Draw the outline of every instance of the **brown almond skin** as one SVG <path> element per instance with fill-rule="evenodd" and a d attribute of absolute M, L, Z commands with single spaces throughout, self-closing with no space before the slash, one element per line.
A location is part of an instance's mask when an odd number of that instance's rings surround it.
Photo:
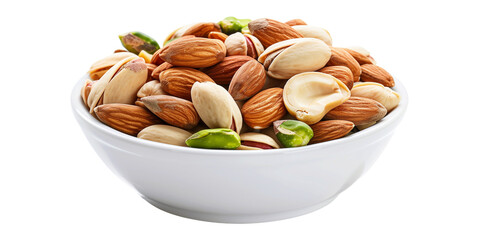
<path fill-rule="evenodd" d="M 214 82 L 208 75 L 198 70 L 192 68 L 184 67 L 175 67 L 167 69 L 161 72 L 159 76 L 159 80 L 164 91 L 171 95 L 188 100 L 191 100 L 191 88 L 195 82 L 204 82 L 208 81 L 210 82 Z"/>
<path fill-rule="evenodd" d="M 205 73 L 219 85 L 225 85 L 230 83 L 234 75 L 239 68 L 244 64 L 249 61 L 254 59 L 248 56 L 240 55 L 235 55 L 233 56 L 228 56 L 224 58 L 221 62 L 215 65 L 208 68 L 203 69 L 204 74 Z"/>
<path fill-rule="evenodd" d="M 365 64 L 361 66 L 362 72 L 361 77 L 361 81 L 368 82 L 374 82 L 379 83 L 385 86 L 386 87 L 394 87 L 395 85 L 394 78 L 384 69 L 376 65 L 372 64 Z"/>
<path fill-rule="evenodd" d="M 226 55 L 226 48 L 223 42 L 217 39 L 212 39 L 196 37 L 189 38 L 183 37 L 168 43 L 164 48 L 160 49 L 159 56 L 161 59 L 175 66 L 179 66 L 197 68 L 210 67 L 222 61 Z"/>
<path fill-rule="evenodd" d="M 336 78 L 341 81 L 351 90 L 353 88 L 354 82 L 353 78 L 354 80 L 353 74 L 349 68 L 344 66 L 327 66 L 317 71 L 320 72 L 328 74 Z"/>
<path fill-rule="evenodd" d="M 356 126 L 363 125 L 378 121 L 384 117 L 387 113 L 386 109 L 383 105 L 376 101 L 371 99 L 360 97 L 350 97 L 347 101 L 331 110 L 325 115 L 324 119 L 333 120 L 344 120 L 353 122 Z"/>
<path fill-rule="evenodd" d="M 150 62 L 152 64 L 154 64 L 158 66 L 165 62 L 163 59 L 161 59 L 159 55 L 161 51 L 161 49 L 158 50 L 153 54 L 151 59 Z"/>
<path fill-rule="evenodd" d="M 290 26 L 302 25 L 306 25 L 308 24 L 303 21 L 304 20 L 298 19 L 293 19 L 291 20 L 290 20 L 286 22 L 285 23 Z"/>
<path fill-rule="evenodd" d="M 198 114 L 195 109 L 192 102 L 187 100 L 182 99 L 177 97 L 166 95 L 155 95 L 141 98 L 141 100 L 148 109 L 162 120 L 171 125 L 185 129 L 191 129 L 195 127 L 198 123 L 200 119 Z"/>
<path fill-rule="evenodd" d="M 105 124 L 117 130 L 130 135 L 136 136 L 140 131 L 146 127 L 156 124 L 161 123 L 161 120 L 151 112 L 144 108 L 139 106 L 126 104 L 114 103 L 109 104 L 104 104 L 96 107 L 94 111 L 99 120 Z"/>
<path fill-rule="evenodd" d="M 262 89 L 265 84 L 266 78 L 266 72 L 262 64 L 255 60 L 250 60 L 239 68 L 234 75 L 230 84 L 228 90 L 232 97 L 237 101 L 246 99 L 256 94 Z"/>
<path fill-rule="evenodd" d="M 211 32 L 208 34 L 208 38 L 213 39 L 217 39 L 223 41 L 221 42 L 225 42 L 225 41 L 228 36 L 227 34 L 220 32 Z"/>
<path fill-rule="evenodd" d="M 183 35 L 192 35 L 198 37 L 202 37 L 207 38 L 211 32 L 221 32 L 221 28 L 220 27 L 217 23 L 211 22 L 205 22 L 203 23 L 199 23 L 194 25 L 187 30 Z"/>
<path fill-rule="evenodd" d="M 351 49 L 345 48 L 341 48 L 343 49 L 349 53 L 360 65 L 367 64 L 373 64 L 373 63 L 370 58 L 358 52 Z"/>
<path fill-rule="evenodd" d="M 286 40 L 291 39 L 297 38 L 301 38 L 304 36 L 287 24 L 272 19 L 262 18 L 258 19 L 252 21 L 248 23 L 248 27 L 252 35 L 256 37 L 262 44 L 266 48 L 275 43 Z"/>
<path fill-rule="evenodd" d="M 167 62 L 164 62 L 158 66 L 153 70 L 151 74 L 151 78 L 154 80 L 158 80 L 159 78 L 159 74 L 165 70 L 173 67 L 173 65 Z"/>
<path fill-rule="evenodd" d="M 361 70 L 360 64 L 354 59 L 352 55 L 351 55 L 345 50 L 341 48 L 333 47 L 331 47 L 332 54 L 330 59 L 326 66 L 344 66 L 348 67 L 351 71 L 353 75 L 354 79 L 353 77 L 354 82 L 356 82 L 360 80 Z"/>
<path fill-rule="evenodd" d="M 321 121 L 310 126 L 314 133 L 314 137 L 310 140 L 309 144 L 319 143 L 336 139 L 343 137 L 349 133 L 355 126 L 353 122 L 342 120 L 328 120 L 324 121 Z"/>
<path fill-rule="evenodd" d="M 287 112 L 283 100 L 283 88 L 270 88 L 260 92 L 246 102 L 245 103 L 242 108 L 241 111 L 244 118 L 244 122 L 250 127 L 254 129 L 264 129 L 270 126 L 273 122 L 281 119 Z"/>

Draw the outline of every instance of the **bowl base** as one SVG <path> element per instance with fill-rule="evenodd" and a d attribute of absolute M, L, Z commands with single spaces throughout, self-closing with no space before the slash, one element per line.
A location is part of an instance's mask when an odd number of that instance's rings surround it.
<path fill-rule="evenodd" d="M 298 209 L 290 211 L 275 213 L 252 215 L 237 215 L 231 214 L 231 215 L 211 213 L 194 211 L 186 209 L 179 208 L 156 201 L 144 196 L 142 196 L 147 202 L 163 211 L 179 216 L 192 219 L 211 222 L 224 223 L 254 223 L 267 222 L 281 220 L 295 217 L 303 215 L 317 210 L 327 205 L 335 199 L 339 195 L 334 195 L 334 196 L 320 203 L 306 208 Z"/>

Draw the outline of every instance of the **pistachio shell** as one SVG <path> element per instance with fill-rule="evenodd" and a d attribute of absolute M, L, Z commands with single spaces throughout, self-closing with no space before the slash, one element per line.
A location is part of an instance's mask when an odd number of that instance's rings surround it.
<path fill-rule="evenodd" d="M 253 44 L 255 48 L 256 54 L 258 56 L 259 56 L 264 52 L 264 48 L 262 44 L 259 40 L 259 39 L 252 35 L 248 33 L 244 33 L 244 36 L 250 40 Z"/>
<path fill-rule="evenodd" d="M 350 91 L 344 83 L 330 75 L 318 72 L 307 72 L 298 74 L 288 80 L 284 88 L 283 97 L 285 105 L 288 111 L 299 120 L 309 124 L 313 124 L 321 120 L 327 112 L 346 101 L 350 96 Z"/>
<path fill-rule="evenodd" d="M 299 73 L 311 71 L 315 71 L 325 66 L 329 60 L 331 55 L 331 51 L 329 46 L 321 40 L 313 38 L 298 38 L 296 39 L 291 39 L 276 43 L 267 48 L 258 58 L 259 62 L 264 63 L 269 55 L 277 53 L 277 54 L 272 61 L 271 59 L 269 64 L 265 64 L 267 68 L 267 74 L 273 78 L 282 79 L 287 79 Z M 283 49 L 283 51 L 279 52 L 278 51 Z"/>
<path fill-rule="evenodd" d="M 229 37 L 225 40 L 225 44 L 227 51 L 227 56 L 238 55 L 247 55 L 247 45 L 246 40 L 243 34 L 239 32 L 237 32 L 233 34 L 228 36 Z"/>
<path fill-rule="evenodd" d="M 280 147 L 273 138 L 265 134 L 253 132 L 247 132 L 249 133 L 244 133 L 240 135 L 240 138 L 242 142 L 242 145 L 238 148 L 236 149 L 241 150 L 257 150 L 266 149 L 264 148 L 258 147 L 259 145 L 269 146 L 272 149 L 276 149 L 280 148 Z M 250 143 L 256 143 L 254 144 L 246 144 L 247 142 Z M 256 145 L 258 146 L 257 147 L 253 146 L 248 146 L 250 145 Z"/>
<path fill-rule="evenodd" d="M 359 97 L 363 97 L 367 98 L 372 99 L 382 104 L 387 110 L 389 112 L 398 106 L 400 100 L 400 96 L 398 93 L 387 87 L 385 87 L 381 84 L 373 82 L 366 82 L 362 83 L 359 83 L 354 86 L 351 91 L 351 96 Z"/>
<path fill-rule="evenodd" d="M 145 84 L 148 74 L 145 62 L 142 58 L 138 58 L 133 60 L 126 63 L 119 72 L 115 74 L 106 87 L 103 96 L 103 104 L 112 103 L 120 103 L 133 104 L 137 97 L 137 93 L 141 87 Z"/>
<path fill-rule="evenodd" d="M 298 25 L 294 26 L 291 26 L 305 37 L 315 38 L 324 41 L 327 45 L 332 46 L 332 39 L 328 31 L 320 27 L 313 26 L 309 25 Z"/>
<path fill-rule="evenodd" d="M 191 133 L 183 129 L 172 126 L 167 125 L 157 124 L 158 125 L 153 125 L 145 128 L 138 133 L 137 137 L 143 139 L 163 143 L 180 146 L 186 146 L 185 141 L 187 138 L 191 136 Z"/>
<path fill-rule="evenodd" d="M 117 63 L 122 60 L 129 57 L 135 56 L 135 54 L 128 52 L 119 52 L 108 56 L 93 63 L 88 72 L 92 80 L 99 80 L 108 70 L 109 69 Z"/>
<path fill-rule="evenodd" d="M 225 128 L 234 129 L 238 134 L 241 131 L 243 122 L 241 113 L 235 101 L 225 88 L 211 82 L 195 82 L 191 89 L 191 95 L 193 104 L 203 122 L 210 128 Z"/>

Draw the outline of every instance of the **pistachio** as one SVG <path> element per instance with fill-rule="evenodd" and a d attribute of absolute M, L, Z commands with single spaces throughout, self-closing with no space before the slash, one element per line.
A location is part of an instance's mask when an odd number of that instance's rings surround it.
<path fill-rule="evenodd" d="M 295 147 L 304 146 L 308 144 L 310 140 L 313 136 L 313 131 L 311 127 L 305 123 L 301 121 L 293 120 L 280 120 L 273 123 L 274 130 L 278 140 L 282 143 L 283 146 L 288 147 Z"/>
<path fill-rule="evenodd" d="M 271 77 L 279 79 L 287 79 L 299 73 L 311 71 L 315 71 L 325 66 L 329 60 L 331 55 L 330 47 L 323 41 L 315 38 L 298 38 L 294 39 L 291 39 L 276 43 L 267 48 L 259 57 L 258 61 L 264 64 L 268 75 Z"/>
<path fill-rule="evenodd" d="M 248 30 L 248 23 L 252 20 L 248 19 L 238 19 L 234 17 L 227 17 L 218 23 L 221 28 L 222 32 L 228 35 L 232 34 L 236 32 L 242 32 L 243 29 L 247 27 Z"/>
<path fill-rule="evenodd" d="M 137 98 L 137 93 L 141 87 L 146 83 L 148 71 L 146 65 L 143 59 L 137 56 L 133 56 L 124 59 L 117 63 L 104 74 L 101 79 L 94 84 L 88 97 L 87 101 L 91 114 L 96 106 L 109 103 L 118 103 L 133 104 Z"/>
<path fill-rule="evenodd" d="M 195 82 L 191 89 L 191 96 L 193 104 L 203 122 L 210 128 L 230 128 L 240 134 L 242 127 L 242 116 L 240 110 L 235 101 L 226 89 L 212 82 Z"/>
<path fill-rule="evenodd" d="M 130 52 L 135 53 L 133 54 L 138 54 L 143 50 L 150 54 L 152 54 L 160 48 L 159 44 L 151 37 L 143 33 L 139 32 L 129 32 L 118 36 L 123 46 Z"/>
<path fill-rule="evenodd" d="M 145 128 L 138 133 L 137 137 L 143 139 L 163 143 L 180 146 L 186 146 L 185 141 L 187 138 L 191 136 L 191 133 L 183 129 L 168 125 L 156 124 Z"/>
<path fill-rule="evenodd" d="M 220 149 L 235 149 L 239 147 L 241 142 L 240 141 L 240 136 L 234 131 L 230 129 L 224 128 L 218 128 L 214 129 L 207 129 L 197 132 L 188 138 L 185 142 L 187 146 L 197 148 Z"/>
<path fill-rule="evenodd" d="M 241 142 L 241 146 L 236 149 L 241 150 L 254 150 L 273 149 L 277 149 L 281 147 L 269 136 L 265 134 L 253 132 L 247 132 L 249 133 L 244 133 L 240 135 Z"/>
<path fill-rule="evenodd" d="M 299 120 L 309 124 L 313 124 L 321 120 L 327 112 L 346 101 L 350 96 L 350 92 L 344 83 L 332 76 L 324 73 L 316 72 L 306 72 L 304 73 L 298 74 L 288 80 L 284 88 L 283 95 L 283 99 L 286 107 L 290 114 L 294 116 Z"/>
<path fill-rule="evenodd" d="M 294 25 L 296 26 L 291 26 L 305 37 L 309 37 L 319 39 L 325 42 L 327 45 L 332 46 L 332 39 L 330 33 L 326 30 L 320 27 L 313 26 L 309 25 Z"/>
<path fill-rule="evenodd" d="M 128 52 L 117 52 L 93 63 L 88 72 L 91 80 L 98 80 L 113 66 L 120 61 L 126 58 L 130 57 L 135 56 L 135 54 Z"/>
<path fill-rule="evenodd" d="M 252 35 L 248 34 L 243 34 L 238 32 L 231 35 L 225 40 L 225 44 L 227 51 L 227 56 L 238 55 L 246 55 L 256 59 L 259 55 L 263 53 L 264 49 L 263 46 L 257 38 Z"/>
<path fill-rule="evenodd" d="M 382 104 L 387 110 L 388 113 L 399 105 L 400 99 L 400 95 L 396 92 L 389 88 L 384 86 L 381 84 L 373 82 L 366 82 L 362 83 L 359 83 L 354 86 L 351 91 L 351 96 L 359 97 L 363 97 L 367 98 L 372 99 Z"/>
<path fill-rule="evenodd" d="M 84 84 L 81 90 L 81 96 L 84 103 L 84 104 L 88 106 L 87 101 L 89 95 L 92 87 L 94 83 L 94 81 L 87 79 Z"/>

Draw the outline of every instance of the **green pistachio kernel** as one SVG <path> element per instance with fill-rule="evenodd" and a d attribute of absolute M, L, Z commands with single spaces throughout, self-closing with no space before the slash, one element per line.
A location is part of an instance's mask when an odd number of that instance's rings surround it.
<path fill-rule="evenodd" d="M 285 147 L 295 147 L 304 146 L 308 144 L 310 140 L 313 136 L 313 131 L 311 127 L 305 123 L 301 121 L 293 120 L 281 120 L 273 122 L 274 131 L 277 138 Z"/>
<path fill-rule="evenodd" d="M 234 17 L 226 17 L 226 18 L 219 22 L 219 24 L 222 30 L 222 32 L 228 35 L 232 34 L 236 32 L 241 32 L 243 28 L 248 27 L 248 23 L 252 20 L 248 19 L 238 19 Z"/>
<path fill-rule="evenodd" d="M 188 138 L 185 142 L 187 146 L 197 148 L 220 149 L 234 149 L 238 148 L 241 144 L 240 136 L 234 131 L 230 129 L 224 128 L 217 128 L 215 129 L 205 129 L 197 132 Z"/>
<path fill-rule="evenodd" d="M 143 50 L 151 54 L 155 53 L 160 47 L 158 43 L 151 37 L 143 33 L 139 32 L 129 32 L 118 36 L 123 46 L 130 52 L 135 53 L 133 54 L 138 54 Z"/>

